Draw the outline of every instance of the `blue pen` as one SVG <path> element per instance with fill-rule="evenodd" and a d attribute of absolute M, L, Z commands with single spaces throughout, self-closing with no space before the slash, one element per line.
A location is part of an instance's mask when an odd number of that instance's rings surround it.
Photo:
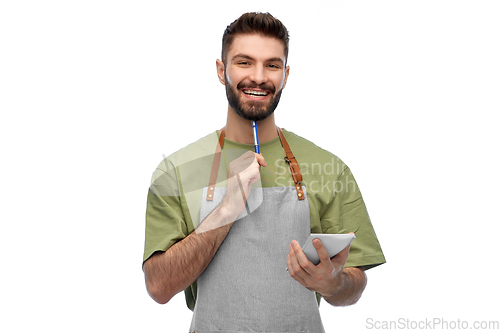
<path fill-rule="evenodd" d="M 255 153 L 260 154 L 259 142 L 258 135 L 257 125 L 255 121 L 252 121 L 252 125 L 253 131 L 254 141 Z"/>

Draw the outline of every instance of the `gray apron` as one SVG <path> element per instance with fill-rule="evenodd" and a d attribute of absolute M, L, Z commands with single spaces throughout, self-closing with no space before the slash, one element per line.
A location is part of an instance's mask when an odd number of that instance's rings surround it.
<path fill-rule="evenodd" d="M 261 188 L 256 191 L 252 190 L 247 200 L 248 206 L 259 207 L 235 222 L 207 268 L 198 278 L 196 302 L 190 332 L 202 333 L 225 332 L 265 332 L 269 333 L 290 332 L 324 333 L 315 293 L 307 289 L 289 275 L 286 262 L 290 242 L 296 239 L 302 245 L 310 234 L 310 221 L 309 206 L 305 189 L 299 183 L 294 187 Z M 226 188 L 216 187 L 209 191 L 210 186 L 204 189 L 200 215 L 200 223 L 224 198 Z M 210 200 L 206 200 L 208 193 L 211 193 Z M 283 145 L 284 137 L 280 136 Z"/>

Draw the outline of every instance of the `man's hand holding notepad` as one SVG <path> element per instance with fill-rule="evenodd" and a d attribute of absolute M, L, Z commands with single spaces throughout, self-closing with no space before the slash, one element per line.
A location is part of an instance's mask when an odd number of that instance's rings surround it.
<path fill-rule="evenodd" d="M 354 234 L 311 234 L 308 238 L 305 243 L 302 247 L 302 249 L 307 258 L 315 265 L 319 264 L 320 260 L 317 252 L 315 248 L 312 243 L 313 240 L 317 238 L 321 241 L 324 247 L 327 251 L 331 259 L 333 257 L 344 249 L 351 244 L 352 241 L 356 238 Z"/>

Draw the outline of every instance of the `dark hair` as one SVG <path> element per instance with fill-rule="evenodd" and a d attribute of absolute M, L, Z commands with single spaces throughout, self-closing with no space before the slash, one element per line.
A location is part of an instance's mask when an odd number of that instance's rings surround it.
<path fill-rule="evenodd" d="M 268 37 L 273 37 L 281 40 L 284 46 L 285 56 L 285 62 L 288 57 L 289 34 L 283 23 L 268 13 L 251 12 L 244 14 L 228 26 L 224 32 L 222 40 L 222 53 L 221 55 L 223 63 L 226 64 L 226 58 L 227 52 L 231 45 L 235 36 L 238 34 L 245 34 L 256 33 Z"/>

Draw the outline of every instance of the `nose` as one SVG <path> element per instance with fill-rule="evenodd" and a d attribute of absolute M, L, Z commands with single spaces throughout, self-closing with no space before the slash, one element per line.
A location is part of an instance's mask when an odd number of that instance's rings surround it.
<path fill-rule="evenodd" d="M 249 77 L 250 80 L 253 81 L 258 84 L 264 83 L 268 81 L 267 75 L 266 75 L 264 66 L 262 65 L 258 65 L 254 67 Z"/>

